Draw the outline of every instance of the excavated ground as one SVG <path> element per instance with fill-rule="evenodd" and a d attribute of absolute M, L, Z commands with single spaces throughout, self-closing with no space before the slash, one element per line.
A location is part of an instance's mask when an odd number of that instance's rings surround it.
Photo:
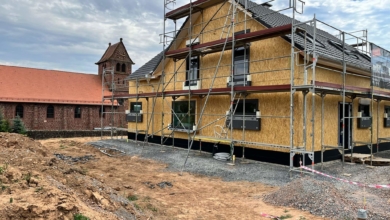
<path fill-rule="evenodd" d="M 282 219 L 356 219 L 357 209 L 363 207 L 363 195 L 366 199 L 369 219 L 389 219 L 390 189 L 363 189 L 353 185 L 319 176 L 303 175 L 295 172 L 290 180 L 287 167 L 250 161 L 244 164 L 237 162 L 235 166 L 230 166 L 226 163 L 212 159 L 210 155 L 191 151 L 187 166 L 182 174 L 181 170 L 187 151 L 155 146 L 146 146 L 142 151 L 142 145 L 122 140 L 99 141 L 95 138 L 52 139 L 36 141 L 21 135 L 4 133 L 0 133 L 0 219 L 72 219 L 78 213 L 93 219 L 269 219 L 277 215 Z M 390 182 L 390 175 L 388 167 L 367 168 L 363 165 L 347 165 L 342 169 L 339 162 L 325 163 L 325 172 L 338 177 L 361 182 L 383 184 Z M 262 213 L 269 214 L 265 218 Z"/>

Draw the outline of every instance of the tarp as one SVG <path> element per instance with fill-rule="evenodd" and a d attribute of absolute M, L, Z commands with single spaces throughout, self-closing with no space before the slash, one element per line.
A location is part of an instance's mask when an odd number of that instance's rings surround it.
<path fill-rule="evenodd" d="M 371 61 L 373 69 L 372 81 L 373 85 L 373 86 L 383 88 L 390 89 L 390 52 L 372 43 L 371 44 Z"/>

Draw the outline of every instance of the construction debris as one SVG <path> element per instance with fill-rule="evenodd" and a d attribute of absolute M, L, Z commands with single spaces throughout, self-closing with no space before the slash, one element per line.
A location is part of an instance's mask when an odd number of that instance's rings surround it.
<path fill-rule="evenodd" d="M 54 154 L 58 159 L 73 163 L 77 163 L 79 162 L 84 163 L 94 159 L 95 156 L 93 155 L 87 155 L 79 157 L 66 156 L 66 155 L 56 153 Z"/>
<path fill-rule="evenodd" d="M 164 181 L 166 182 L 161 182 L 157 184 L 156 185 L 160 187 L 162 189 L 166 187 L 173 187 L 173 184 L 169 182 Z"/>
<path fill-rule="evenodd" d="M 369 154 L 365 154 L 355 153 L 351 156 L 352 155 L 345 155 L 345 161 L 356 163 L 370 164 L 371 162 L 371 155 Z M 373 155 L 372 164 L 374 166 L 389 166 L 390 164 L 390 159 L 374 156 Z"/>

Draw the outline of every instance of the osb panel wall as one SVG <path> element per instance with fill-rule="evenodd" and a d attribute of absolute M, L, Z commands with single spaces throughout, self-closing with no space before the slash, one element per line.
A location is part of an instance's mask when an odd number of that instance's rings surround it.
<path fill-rule="evenodd" d="M 342 96 L 326 95 L 324 102 L 324 137 L 323 141 L 324 145 L 338 146 L 339 142 L 339 103 L 342 102 Z M 314 147 L 315 151 L 321 151 L 321 99 L 319 96 L 315 96 L 315 130 L 314 135 L 315 143 Z M 352 119 L 353 129 L 353 141 L 371 142 L 371 136 L 370 129 L 366 128 L 357 128 L 357 118 Z M 312 111 L 312 97 L 309 93 L 308 97 L 307 126 L 308 124 L 307 134 L 307 149 L 311 149 L 312 143 L 312 139 L 311 135 L 312 131 L 312 125 L 311 121 Z M 390 105 L 390 102 L 386 101 L 387 102 L 381 101 L 379 109 L 379 137 L 390 137 L 390 128 L 384 128 L 383 123 L 384 105 Z M 377 104 L 375 101 L 373 110 L 373 142 L 376 143 L 377 139 Z M 353 103 L 352 110 L 353 117 L 357 116 L 359 102 L 358 98 L 353 100 L 346 98 L 346 103 Z"/>
<path fill-rule="evenodd" d="M 290 57 L 275 59 L 266 59 L 290 55 L 290 44 L 279 37 L 251 43 L 250 49 L 250 70 L 252 77 L 252 85 L 290 84 L 290 70 L 284 70 L 290 68 Z M 290 145 L 290 118 L 269 118 L 263 117 L 260 131 L 251 131 L 233 130 L 233 139 L 246 140 L 255 142 L 270 143 L 284 145 Z M 164 127 L 171 123 L 171 108 L 172 98 L 167 96 L 165 100 L 158 98 L 155 105 L 155 113 L 152 122 L 150 118 L 153 106 L 153 98 L 149 98 L 148 102 L 144 99 L 139 99 L 143 102 L 144 121 L 136 126 L 138 130 L 145 130 L 148 122 L 152 125 L 150 131 L 158 135 L 171 132 L 166 129 L 161 133 L 162 112 L 164 112 Z M 273 94 L 250 94 L 246 99 L 259 99 L 259 107 L 263 115 L 290 116 L 290 96 L 288 92 Z M 338 102 L 342 101 L 342 97 L 327 95 L 325 101 L 324 144 L 338 146 Z M 230 96 L 210 96 L 199 128 L 222 117 L 229 108 Z M 181 90 L 185 79 L 185 60 L 174 61 L 170 58 L 165 67 L 165 84 L 172 78 L 166 90 Z M 220 58 L 220 52 L 200 57 L 200 77 L 202 81 L 202 88 L 210 88 L 217 64 Z M 303 146 L 303 93 L 297 92 L 294 99 L 295 121 L 294 146 Z M 231 51 L 224 52 L 213 88 L 226 88 L 226 77 L 230 75 L 231 61 Z M 315 142 L 314 149 L 318 152 L 321 148 L 321 98 L 315 95 L 315 119 L 314 136 Z M 206 33 L 201 35 L 200 42 L 202 43 L 220 39 L 221 28 L 215 31 L 210 31 L 222 26 L 225 22 L 225 18 L 210 22 L 205 29 Z M 315 80 L 320 81 L 340 84 L 342 80 L 341 74 L 333 71 L 317 68 Z M 204 11 L 195 23 L 193 31 L 193 36 L 197 35 L 202 28 L 201 21 L 208 21 L 220 6 L 215 6 Z M 307 148 L 311 149 L 312 138 L 311 113 L 312 94 L 307 95 Z M 363 87 L 368 87 L 370 82 L 360 77 L 348 75 L 345 80 L 347 85 Z M 220 125 L 224 127 L 225 117 L 200 131 L 197 135 L 206 136 L 214 136 L 215 125 Z M 144 81 L 139 82 L 139 93 L 156 91 L 159 79 L 151 80 L 150 84 L 155 84 L 153 88 Z M 354 134 L 355 140 L 367 141 L 369 133 L 366 129 L 357 129 L 356 119 L 354 119 L 355 132 Z M 196 102 L 196 121 L 198 121 L 200 113 L 207 98 L 192 97 Z M 250 27 L 251 32 L 264 29 L 257 21 L 247 21 L 247 28 Z M 303 68 L 296 66 L 295 77 L 298 85 L 303 83 Z M 383 117 L 380 117 L 380 136 L 390 136 L 390 129 L 383 129 Z M 175 132 L 175 138 L 188 139 L 187 133 Z M 228 3 L 215 17 L 220 17 L 228 12 Z M 236 26 L 235 31 L 240 31 L 246 29 L 242 23 Z M 180 48 L 185 47 L 185 38 L 176 44 Z M 358 106 L 357 98 L 354 103 L 353 111 L 355 117 Z M 243 21 L 243 13 L 239 13 L 237 21 Z M 311 69 L 308 73 L 308 83 L 312 79 Z M 135 129 L 135 123 L 129 123 L 129 129 Z M 376 134 L 376 116 L 374 122 L 374 137 Z M 275 149 L 260 146 L 256 148 L 275 150 Z M 177 100 L 188 100 L 188 97 L 181 97 Z M 381 107 L 379 116 L 383 116 L 383 107 Z M 135 88 L 130 88 L 130 93 L 135 93 Z M 179 73 L 173 78 L 175 70 Z M 134 87 L 135 82 L 129 82 Z M 376 115 L 376 108 L 372 114 Z M 149 111 L 146 110 L 149 104 Z"/>

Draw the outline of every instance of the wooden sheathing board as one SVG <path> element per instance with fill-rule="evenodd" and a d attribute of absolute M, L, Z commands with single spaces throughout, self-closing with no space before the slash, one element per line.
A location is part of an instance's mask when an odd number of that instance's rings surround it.
<path fill-rule="evenodd" d="M 291 45 L 280 37 L 250 43 L 250 71 L 252 78 L 252 86 L 290 84 L 290 57 L 264 60 L 270 58 L 290 55 Z M 284 145 L 290 145 L 290 118 L 269 118 L 263 117 L 261 123 L 261 131 L 245 131 L 245 135 L 241 130 L 233 130 L 233 139 Z M 259 99 L 259 108 L 262 115 L 289 116 L 290 93 L 270 93 L 268 94 L 249 94 L 246 99 Z M 326 95 L 325 103 L 324 145 L 338 146 L 338 103 L 342 101 L 342 96 Z M 210 96 L 206 106 L 202 122 L 198 127 L 199 128 L 223 116 L 229 108 L 230 102 L 230 95 Z M 165 91 L 182 90 L 185 79 L 185 60 L 174 61 L 170 58 L 165 67 L 165 80 L 166 84 L 172 78 Z M 202 89 L 208 89 L 211 85 L 221 53 L 215 53 L 200 57 L 200 77 L 202 81 Z M 303 146 L 303 93 L 297 92 L 294 96 L 294 125 L 295 129 L 294 140 L 294 146 Z M 163 98 L 157 98 L 153 123 L 149 133 L 161 130 L 161 115 L 164 111 L 164 127 L 171 123 L 171 109 L 172 97 L 166 97 L 162 108 Z M 230 75 L 231 51 L 225 51 L 212 88 L 226 88 L 226 77 Z M 226 17 L 222 17 L 218 20 L 211 22 L 200 36 L 200 44 L 220 39 L 221 33 Z M 321 100 L 320 96 L 315 96 L 315 122 L 314 135 L 315 141 L 314 148 L 315 152 L 321 150 Z M 315 81 L 327 82 L 341 84 L 342 80 L 341 74 L 333 71 L 317 68 Z M 217 5 L 206 10 L 200 15 L 194 25 L 192 37 L 197 36 L 203 26 L 200 21 L 207 22 L 221 5 Z M 144 121 L 138 124 L 138 130 L 145 130 L 153 108 L 153 98 L 149 98 L 149 103 L 144 98 L 139 100 L 143 103 Z M 312 131 L 311 118 L 312 94 L 309 93 L 307 97 L 307 149 L 310 150 L 312 141 L 311 136 Z M 358 129 L 356 119 L 353 119 L 355 140 L 367 142 L 370 140 L 370 134 L 368 129 Z M 390 102 L 381 102 L 379 117 L 380 137 L 390 137 L 390 129 L 383 127 L 383 115 L 384 105 L 390 105 Z M 347 75 L 346 85 L 369 87 L 370 81 L 356 76 Z M 149 86 L 145 81 L 141 81 L 138 92 L 143 93 L 157 91 L 159 78 L 150 81 Z M 224 125 L 225 119 L 221 120 L 200 131 L 197 135 L 206 136 L 214 136 L 214 125 Z M 194 96 L 190 98 L 196 101 L 196 121 L 198 121 L 202 107 L 207 99 Z M 295 85 L 303 85 L 303 70 L 302 66 L 295 66 Z M 247 29 L 251 28 L 251 32 L 265 29 L 258 21 L 247 21 Z M 185 47 L 185 41 L 190 38 L 187 33 L 187 37 L 175 43 L 175 49 Z M 228 2 L 215 17 L 220 17 L 228 12 L 229 4 Z M 175 132 L 175 138 L 188 139 L 188 134 L 180 132 Z M 353 103 L 353 116 L 357 116 L 358 98 Z M 258 146 L 246 146 L 253 148 L 280 151 L 280 149 Z M 374 141 L 376 136 L 376 103 L 374 109 Z M 245 30 L 244 24 L 237 24 L 235 32 Z M 131 81 L 130 93 L 135 94 L 135 82 Z M 239 13 L 237 21 L 243 21 L 244 13 Z M 308 82 L 312 81 L 311 70 L 308 70 Z M 135 123 L 129 123 L 129 129 L 135 130 Z M 182 96 L 176 100 L 188 100 L 188 97 Z M 173 78 L 175 70 L 179 73 Z M 147 104 L 149 104 L 149 115 L 147 111 Z M 161 72 L 154 73 L 157 77 Z M 171 132 L 164 129 L 163 133 Z M 137 101 L 130 98 L 130 102 Z M 302 58 L 298 61 L 302 64 Z M 161 135 L 161 131 L 155 135 Z M 352 100 L 346 98 L 347 102 Z"/>

